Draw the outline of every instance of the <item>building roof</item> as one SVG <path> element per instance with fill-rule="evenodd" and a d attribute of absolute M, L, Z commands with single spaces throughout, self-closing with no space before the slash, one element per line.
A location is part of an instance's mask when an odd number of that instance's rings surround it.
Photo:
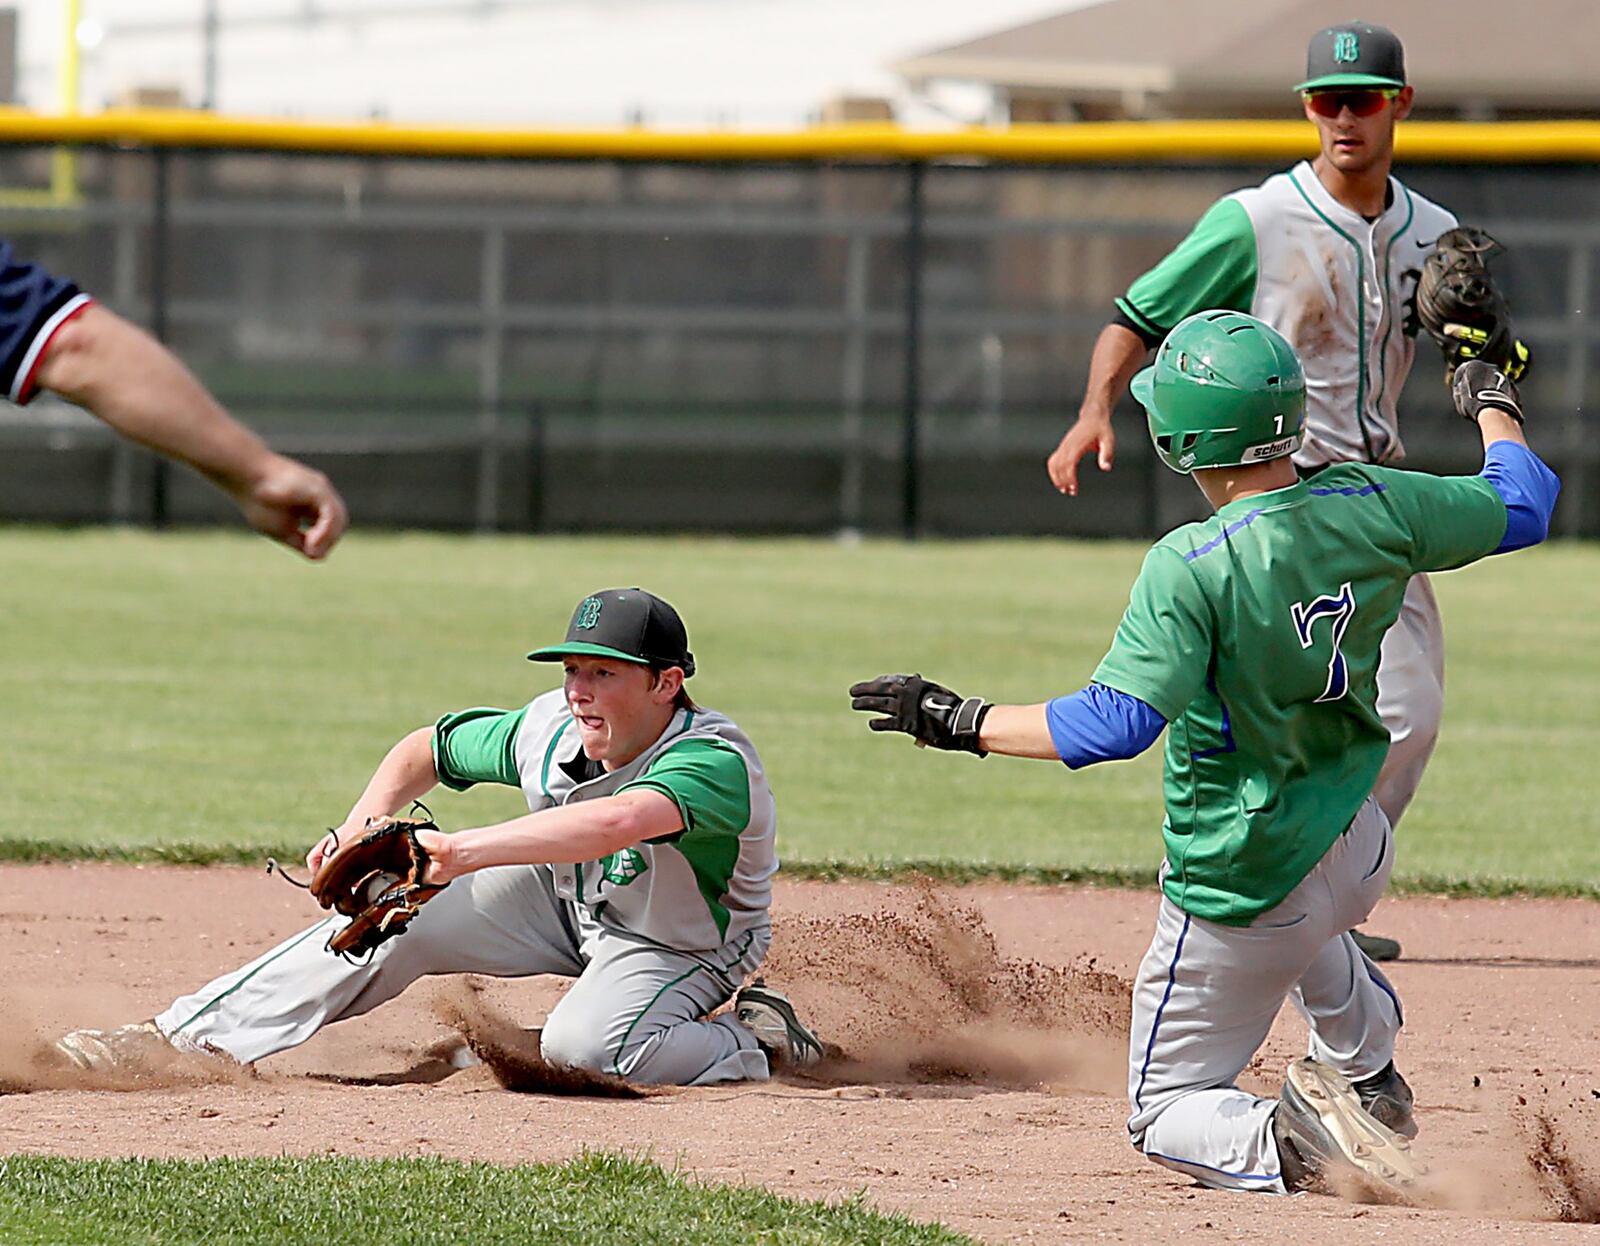
<path fill-rule="evenodd" d="M 976 81 L 1011 90 L 1088 98 L 1116 96 L 1250 108 L 1289 103 L 1290 86 L 1301 79 L 1308 36 L 1319 29 L 1364 15 L 1350 0 L 1108 0 L 899 61 L 892 68 L 917 85 L 939 78 Z M 1366 5 L 1370 18 L 1394 29 L 1406 46 L 1408 77 L 1418 90 L 1420 103 L 1507 110 L 1536 109 L 1593 111 L 1600 106 L 1600 76 L 1595 73 L 1593 50 L 1600 45 L 1600 7 L 1591 0 L 1528 0 L 1513 12 L 1494 0 L 1455 0 L 1444 10 L 1436 0 L 1386 0 Z"/>

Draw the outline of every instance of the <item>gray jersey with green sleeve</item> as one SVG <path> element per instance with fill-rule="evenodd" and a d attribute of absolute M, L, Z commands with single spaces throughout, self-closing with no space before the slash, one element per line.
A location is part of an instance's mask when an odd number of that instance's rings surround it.
<path fill-rule="evenodd" d="M 1162 336 L 1187 315 L 1215 307 L 1251 313 L 1276 328 L 1294 347 L 1304 365 L 1307 390 L 1306 437 L 1295 461 L 1302 467 L 1349 461 L 1395 463 L 1404 457 L 1395 407 L 1414 358 L 1415 339 L 1406 333 L 1407 303 L 1413 298 L 1422 261 L 1439 235 L 1458 223 L 1449 212 L 1390 178 L 1390 206 L 1371 222 L 1334 199 L 1305 162 L 1254 187 L 1226 196 L 1207 211 L 1189 235 L 1153 269 L 1136 280 L 1116 306 L 1152 338 Z"/>
<path fill-rule="evenodd" d="M 710 950 L 769 925 L 771 878 L 778 866 L 775 850 L 776 806 L 761 762 L 747 735 L 726 716 L 708 709 L 677 710 L 664 733 L 636 759 L 618 770 L 591 774 L 562 691 L 554 689 L 519 710 L 474 709 L 442 717 L 434 733 L 435 768 L 441 783 L 459 790 L 483 781 L 520 787 L 533 811 L 633 790 L 656 790 L 673 799 L 683 817 L 684 829 L 670 837 L 638 844 L 594 861 L 548 865 L 558 896 L 586 906 L 603 925 L 679 950 Z"/>
<path fill-rule="evenodd" d="M 1179 527 L 1148 553 L 1113 643 L 1093 679 L 1147 702 L 1169 721 L 1164 765 L 1166 896 L 1186 914 L 1242 926 L 1280 902 L 1320 860 L 1366 800 L 1387 754 L 1390 736 L 1375 707 L 1380 645 L 1400 610 L 1408 580 L 1414 573 L 1458 567 L 1495 551 L 1506 531 L 1506 504 L 1483 476 L 1443 477 L 1363 465 L 1341 465 L 1288 488 L 1232 501 L 1207 521 Z"/>

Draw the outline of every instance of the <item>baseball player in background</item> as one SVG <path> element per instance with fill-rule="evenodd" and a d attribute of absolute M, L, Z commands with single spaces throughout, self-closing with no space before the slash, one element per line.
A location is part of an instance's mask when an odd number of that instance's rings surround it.
<path fill-rule="evenodd" d="M 76 285 L 16 256 L 10 244 L 0 239 L 0 384 L 11 402 L 26 405 L 42 388 L 86 409 L 127 438 L 191 466 L 230 497 L 255 529 L 315 560 L 326 557 L 348 524 L 344 501 L 323 474 L 269 449 L 254 433 L 234 421 L 179 360 L 145 332 L 95 302 Z"/>
<path fill-rule="evenodd" d="M 1307 476 L 1339 463 L 1397 464 L 1404 456 L 1395 407 L 1413 362 L 1416 328 L 1406 326 L 1424 257 L 1457 218 L 1391 177 L 1395 128 L 1413 106 L 1400 41 L 1386 28 L 1355 21 L 1317 32 L 1309 43 L 1306 78 L 1296 88 L 1321 143 L 1318 157 L 1218 200 L 1174 251 L 1130 286 L 1094 347 L 1079 417 L 1047 462 L 1050 479 L 1064 494 L 1077 495 L 1079 462 L 1092 453 L 1103 472 L 1114 463 L 1113 407 L 1150 350 L 1182 319 L 1204 308 L 1228 308 L 1251 313 L 1275 327 L 1297 351 L 1306 374 L 1306 430 L 1294 463 Z M 1409 585 L 1396 626 L 1384 640 L 1377 706 L 1391 735 L 1391 748 L 1373 794 L 1394 826 L 1412 801 L 1438 737 L 1443 705 L 1443 637 L 1438 605 L 1425 574 Z M 1401 952 L 1394 940 L 1371 938 L 1363 946 L 1378 959 L 1393 959 Z"/>
<path fill-rule="evenodd" d="M 762 763 L 746 734 L 726 716 L 696 705 L 683 684 L 696 670 L 683 623 L 668 602 L 638 589 L 600 591 L 579 602 L 564 642 L 530 652 L 530 660 L 564 664 L 564 684 L 514 711 L 480 708 L 450 714 L 405 736 L 388 752 L 342 825 L 310 850 L 310 868 L 358 840 L 369 821 L 394 813 L 441 784 L 459 791 L 486 782 L 520 787 L 532 812 L 501 824 L 449 833 L 419 832 L 431 862 L 425 882 L 445 885 L 404 929 L 359 963 L 325 949 L 341 921 L 333 916 L 173 1003 L 152 1021 L 107 1031 L 75 1030 L 56 1045 L 63 1056 L 87 1070 L 133 1069 L 178 1049 L 208 1049 L 249 1063 L 304 1042 L 324 1025 L 368 1012 L 427 974 L 470 973 L 510 977 L 552 973 L 576 980 L 543 1025 L 542 1054 L 547 1061 L 649 1083 L 692 1085 L 768 1077 L 774 1064 L 800 1068 L 822 1058 L 823 1048 L 783 995 L 750 978 L 768 952 L 776 809 Z M 707 1017 L 731 998 L 733 1009 Z"/>
<path fill-rule="evenodd" d="M 1393 863 L 1391 824 L 1373 791 L 1390 737 L 1378 708 L 1380 651 L 1418 573 L 1452 568 L 1542 541 L 1560 483 L 1524 443 L 1518 397 L 1510 381 L 1482 360 L 1458 368 L 1452 393 L 1460 413 L 1477 423 L 1486 456 L 1481 475 L 1449 478 L 1352 462 L 1300 480 L 1291 459 L 1306 440 L 1306 383 L 1291 345 L 1261 319 L 1218 309 L 1182 320 L 1133 382 L 1161 460 L 1194 478 L 1217 514 L 1169 533 L 1147 555 L 1110 649 L 1084 690 L 1035 706 L 990 705 L 911 675 L 884 676 L 852 687 L 853 708 L 883 714 L 870 727 L 906 732 L 934 748 L 1062 760 L 1071 768 L 1138 755 L 1166 731 L 1164 855 L 1157 929 L 1135 978 L 1129 1056 L 1130 1137 L 1149 1158 L 1216 1188 L 1285 1192 L 1339 1186 L 1343 1175 L 1399 1193 L 1418 1175 L 1406 1140 L 1416 1133 L 1411 1092 L 1392 1061 L 1402 1010 L 1393 988 L 1348 934 L 1381 897 Z M 1310 1057 L 1291 1064 L 1280 1099 L 1251 1095 L 1235 1085 L 1288 996 L 1310 1025 Z"/>

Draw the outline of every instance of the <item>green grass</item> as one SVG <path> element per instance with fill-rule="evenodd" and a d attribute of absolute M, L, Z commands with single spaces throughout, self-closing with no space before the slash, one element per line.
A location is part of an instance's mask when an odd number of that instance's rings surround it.
<path fill-rule="evenodd" d="M 0 1159 L 0 1239 L 16 1246 L 51 1243 L 93 1246 L 273 1244 L 386 1242 L 425 1243 L 558 1243 L 562 1246 L 757 1242 L 785 1246 L 874 1243 L 890 1246 L 959 1246 L 972 1240 L 945 1229 L 871 1211 L 859 1199 L 836 1203 L 789 1201 L 761 1190 L 702 1184 L 645 1162 L 594 1152 L 563 1165 L 504 1167 L 426 1159 L 363 1161 L 348 1159 L 226 1159 L 203 1162 L 138 1160 L 78 1161 L 19 1156 Z"/>
<path fill-rule="evenodd" d="M 780 851 L 794 866 L 876 873 L 924 862 L 941 874 L 1148 880 L 1159 857 L 1158 749 L 1136 761 L 1071 774 L 1058 765 L 931 754 L 868 734 L 843 693 L 854 679 L 913 668 L 972 694 L 1027 701 L 1081 687 L 1108 641 L 1144 547 L 1042 540 L 920 543 L 648 538 L 484 538 L 356 533 L 325 567 L 308 567 L 263 541 L 232 533 L 11 530 L 0 536 L 0 738 L 8 773 L 0 854 L 258 860 L 265 852 L 299 850 L 344 813 L 386 748 L 404 732 L 463 705 L 516 705 L 552 684 L 552 669 L 523 662 L 525 649 L 561 635 L 574 601 L 595 587 L 642 583 L 682 609 L 702 668 L 692 691 L 745 725 L 766 757 L 780 802 Z M 1595 893 L 1600 870 L 1595 758 L 1600 750 L 1600 546 L 1566 543 L 1438 577 L 1450 646 L 1446 735 L 1399 841 L 1400 883 L 1440 891 Z M 433 809 L 447 827 L 492 820 L 523 808 L 516 792 L 440 793 Z"/>

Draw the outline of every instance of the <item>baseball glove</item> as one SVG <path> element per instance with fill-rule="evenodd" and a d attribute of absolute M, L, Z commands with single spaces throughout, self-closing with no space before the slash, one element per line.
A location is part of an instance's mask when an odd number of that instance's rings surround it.
<path fill-rule="evenodd" d="M 310 881 L 309 890 L 321 906 L 351 918 L 350 923 L 330 937 L 327 950 L 343 956 L 372 952 L 385 941 L 404 932 L 423 904 L 448 886 L 423 883 L 431 858 L 416 836 L 418 830 L 439 830 L 426 806 L 414 804 L 410 816 L 370 819 L 362 839 L 324 861 Z"/>
<path fill-rule="evenodd" d="M 1514 381 L 1522 379 L 1532 359 L 1528 348 L 1513 336 L 1507 301 L 1488 270 L 1488 259 L 1504 249 L 1484 230 L 1460 226 L 1441 235 L 1424 261 L 1415 296 L 1415 322 L 1436 341 L 1446 360 L 1446 385 L 1452 381 L 1456 367 L 1470 359 L 1481 359 L 1494 365 Z"/>
<path fill-rule="evenodd" d="M 886 716 L 869 720 L 868 727 L 875 731 L 897 731 L 911 735 L 918 745 L 949 751 L 967 751 L 984 758 L 988 753 L 980 745 L 980 729 L 992 704 L 978 697 L 963 698 L 946 687 L 917 675 L 896 674 L 857 683 L 850 688 L 853 709 Z"/>

